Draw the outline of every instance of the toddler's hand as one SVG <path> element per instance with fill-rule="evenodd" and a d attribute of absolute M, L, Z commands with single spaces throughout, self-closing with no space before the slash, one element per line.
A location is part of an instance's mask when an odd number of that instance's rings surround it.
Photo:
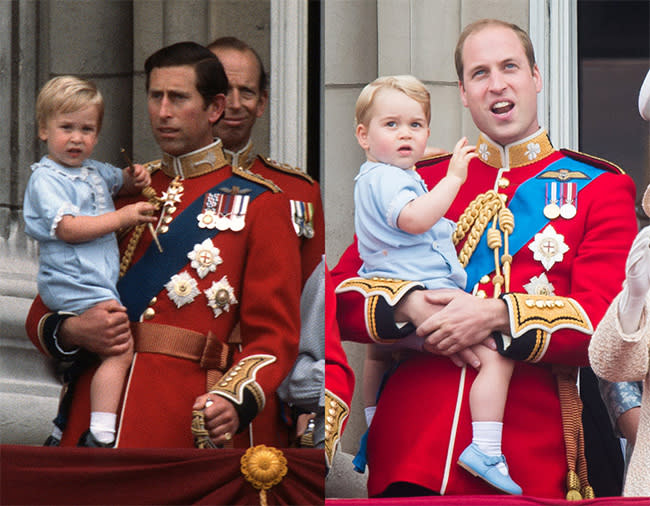
<path fill-rule="evenodd" d="M 477 157 L 477 153 L 475 151 L 475 146 L 467 144 L 468 142 L 466 137 L 462 137 L 457 143 L 454 148 L 452 157 L 450 161 L 447 173 L 448 176 L 453 176 L 458 177 L 463 184 L 467 177 L 468 165 L 470 160 Z"/>
<path fill-rule="evenodd" d="M 133 164 L 133 170 L 127 167 L 127 171 L 133 180 L 133 184 L 136 188 L 141 189 L 151 184 L 151 178 L 149 172 L 145 169 L 143 165 L 139 164 Z"/>
<path fill-rule="evenodd" d="M 126 227 L 146 223 L 152 223 L 156 221 L 156 219 L 153 215 L 155 209 L 154 205 L 144 201 L 140 201 L 123 207 L 117 211 L 120 215 L 122 224 L 122 227 Z"/>

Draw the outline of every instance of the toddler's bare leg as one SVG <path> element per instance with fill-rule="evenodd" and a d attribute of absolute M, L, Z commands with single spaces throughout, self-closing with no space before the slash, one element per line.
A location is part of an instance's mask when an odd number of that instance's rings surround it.
<path fill-rule="evenodd" d="M 471 348 L 480 359 L 481 366 L 471 388 L 469 397 L 472 421 L 493 421 L 502 422 L 509 385 L 515 362 L 502 356 L 497 352 L 482 345 L 476 345 Z"/>
<path fill-rule="evenodd" d="M 102 357 L 102 362 L 95 373 L 91 383 L 91 412 L 117 413 L 120 400 L 128 372 L 132 362 L 133 356 L 133 342 L 131 339 L 129 350 L 122 354 Z"/>

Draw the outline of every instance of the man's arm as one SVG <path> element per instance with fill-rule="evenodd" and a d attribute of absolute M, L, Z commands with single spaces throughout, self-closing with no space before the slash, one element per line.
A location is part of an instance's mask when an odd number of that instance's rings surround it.
<path fill-rule="evenodd" d="M 71 360 L 76 355 L 75 351 L 81 348 L 104 356 L 121 354 L 128 349 L 130 336 L 129 323 L 125 308 L 116 301 L 104 301 L 89 309 L 80 315 L 50 312 L 38 296 L 31 305 L 26 321 L 26 327 L 27 335 L 41 352 L 60 360 Z"/>

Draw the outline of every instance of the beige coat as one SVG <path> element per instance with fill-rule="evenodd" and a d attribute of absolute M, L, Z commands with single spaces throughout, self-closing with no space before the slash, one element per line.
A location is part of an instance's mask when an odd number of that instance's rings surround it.
<path fill-rule="evenodd" d="M 614 300 L 592 337 L 589 348 L 589 356 L 592 368 L 597 375 L 611 382 L 632 381 L 643 381 L 643 393 L 639 426 L 634 450 L 629 465 L 623 492 L 623 496 L 650 496 L 650 385 L 649 362 L 650 324 L 650 297 L 646 301 L 646 305 L 642 316 L 640 329 L 632 334 L 625 334 L 620 326 L 618 307 L 619 295 Z"/>

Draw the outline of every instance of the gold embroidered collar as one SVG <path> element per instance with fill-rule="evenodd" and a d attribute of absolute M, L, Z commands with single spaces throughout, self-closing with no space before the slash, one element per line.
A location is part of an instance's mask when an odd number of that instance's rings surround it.
<path fill-rule="evenodd" d="M 217 139 L 215 142 L 198 150 L 176 157 L 163 153 L 161 165 L 161 169 L 167 176 L 172 177 L 180 176 L 182 179 L 186 179 L 200 176 L 216 170 L 228 164 L 223 152 L 221 140 Z"/>
<path fill-rule="evenodd" d="M 540 129 L 534 134 L 520 141 L 504 146 L 498 144 L 481 132 L 476 145 L 476 150 L 480 159 L 489 165 L 496 168 L 514 168 L 524 166 L 533 163 L 546 157 L 554 151 L 549 139 L 547 133 L 544 129 Z"/>
<path fill-rule="evenodd" d="M 250 164 L 253 157 L 252 153 L 253 147 L 252 141 L 249 139 L 248 143 L 240 150 L 236 152 L 229 150 L 225 148 L 223 150 L 226 159 L 231 166 L 235 168 L 247 168 Z"/>

